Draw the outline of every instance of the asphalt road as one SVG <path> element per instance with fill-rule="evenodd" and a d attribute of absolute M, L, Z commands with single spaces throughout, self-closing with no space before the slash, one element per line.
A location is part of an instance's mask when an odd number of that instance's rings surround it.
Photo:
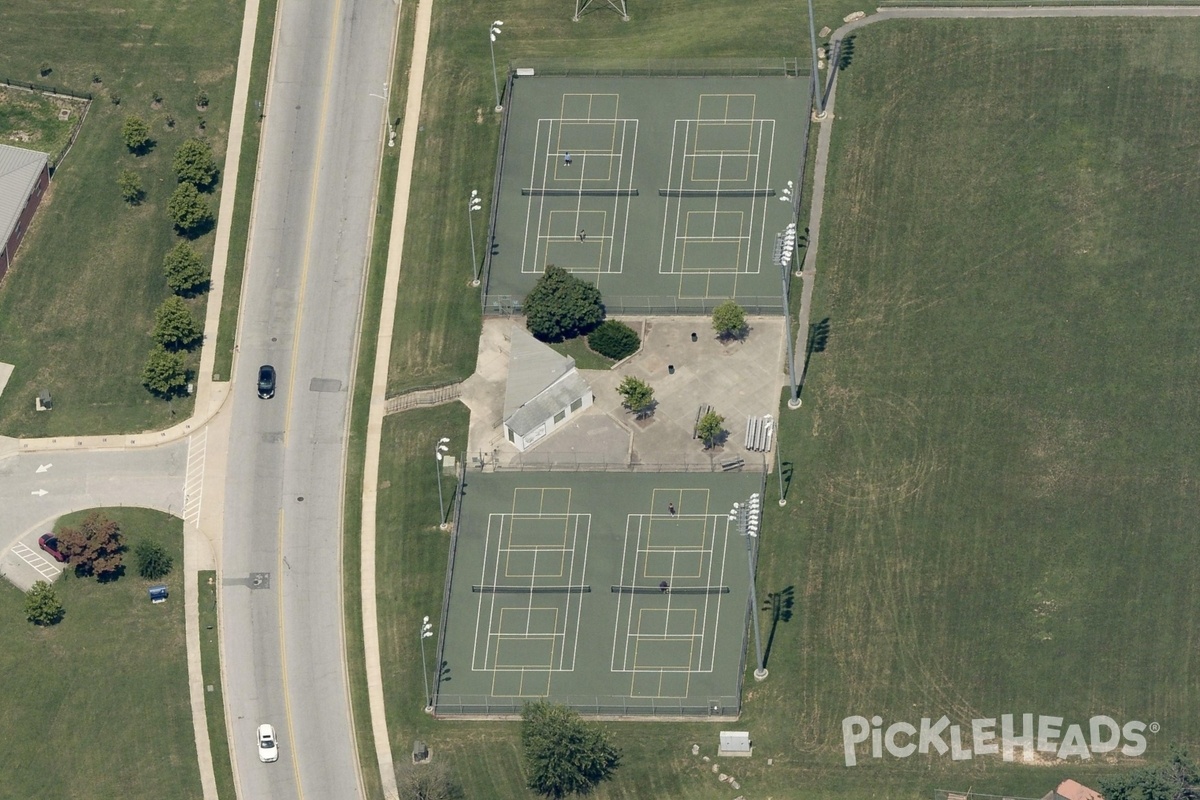
<path fill-rule="evenodd" d="M 22 586 L 40 578 L 14 556 L 8 545 L 31 530 L 35 535 L 43 527 L 48 531 L 56 518 L 67 513 L 102 506 L 140 506 L 180 515 L 184 504 L 184 480 L 188 456 L 188 440 L 182 440 L 157 447 L 123 451 L 74 451 L 19 454 L 0 460 L 0 541 L 2 545 L 0 570 Z"/>
<path fill-rule="evenodd" d="M 398 8 L 391 0 L 343 0 L 322 4 L 286 1 L 281 6 L 265 118 L 234 377 L 223 533 L 221 618 L 226 697 L 232 731 L 231 749 L 241 798 L 352 798 L 362 796 L 344 662 L 341 575 L 341 507 L 349 399 L 386 107 L 385 95 Z M 255 729 L 262 721 L 274 724 L 281 742 L 280 762 L 261 765 L 256 756 Z M 258 366 L 271 362 L 279 374 L 275 398 L 258 399 L 255 388 Z"/>

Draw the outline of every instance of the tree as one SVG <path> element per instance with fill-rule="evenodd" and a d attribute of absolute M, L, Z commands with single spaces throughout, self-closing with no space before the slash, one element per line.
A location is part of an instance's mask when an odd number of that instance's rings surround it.
<path fill-rule="evenodd" d="M 181 297 L 174 295 L 165 300 L 155 311 L 155 326 L 152 334 L 155 340 L 169 350 L 189 349 L 203 337 L 203 330 L 201 325 L 192 314 L 186 303 Z"/>
<path fill-rule="evenodd" d="M 720 339 L 739 338 L 745 334 L 746 328 L 745 312 L 743 308 L 731 299 L 724 302 L 715 308 L 713 314 L 713 327 Z"/>
<path fill-rule="evenodd" d="M 209 205 L 201 196 L 196 186 L 190 183 L 181 183 L 173 192 L 168 202 L 167 210 L 177 229 L 191 238 L 205 231 L 213 221 L 213 213 Z"/>
<path fill-rule="evenodd" d="M 157 542 L 143 539 L 135 547 L 135 556 L 139 575 L 144 578 L 154 580 L 162 578 L 171 571 L 173 564 L 172 559 L 163 546 Z"/>
<path fill-rule="evenodd" d="M 180 242 L 164 256 L 163 269 L 168 285 L 173 292 L 185 296 L 197 294 L 206 289 L 211 277 L 211 270 L 204 262 L 188 242 Z"/>
<path fill-rule="evenodd" d="M 723 423 L 724 417 L 711 410 L 704 414 L 696 424 L 696 435 L 703 440 L 706 449 L 712 448 L 724 433 Z"/>
<path fill-rule="evenodd" d="M 572 793 L 585 794 L 601 782 L 610 778 L 619 765 L 620 753 L 602 729 L 584 722 L 577 713 L 563 706 L 540 702 L 526 704 L 522 712 L 521 736 L 530 788 L 548 797 L 559 798 Z"/>
<path fill-rule="evenodd" d="M 1194 800 L 1198 795 L 1192 787 L 1200 785 L 1200 769 L 1184 749 L 1172 744 L 1170 756 L 1166 764 L 1141 767 L 1121 775 L 1099 779 L 1099 789 L 1105 800 Z"/>
<path fill-rule="evenodd" d="M 82 576 L 95 575 L 99 581 L 113 580 L 122 572 L 123 553 L 125 549 L 121 532 L 118 524 L 94 511 L 87 516 L 77 528 L 64 528 L 57 534 L 59 551 L 66 557 L 68 563 L 73 566 L 77 575 Z"/>
<path fill-rule="evenodd" d="M 617 360 L 623 359 L 636 352 L 640 344 L 640 340 L 637 333 L 629 326 L 622 322 L 615 320 L 605 320 L 588 335 L 587 339 L 589 347 L 594 351 L 609 358 Z"/>
<path fill-rule="evenodd" d="M 176 152 L 173 161 L 173 169 L 180 183 L 190 183 L 201 189 L 209 187 L 215 180 L 217 169 L 211 146 L 207 140 L 192 137 L 183 142 Z"/>
<path fill-rule="evenodd" d="M 446 763 L 430 763 L 428 764 L 398 764 L 396 770 L 397 789 L 399 800 L 458 800 L 463 797 L 462 789 L 454 780 Z"/>
<path fill-rule="evenodd" d="M 139 154 L 146 152 L 154 145 L 150 137 L 150 129 L 146 122 L 136 115 L 127 116 L 122 127 L 122 139 L 130 151 Z"/>
<path fill-rule="evenodd" d="M 142 182 L 138 173 L 130 169 L 124 169 L 119 175 L 117 181 L 123 199 L 131 205 L 138 205 L 144 197 L 144 192 Z"/>
<path fill-rule="evenodd" d="M 143 385 L 154 394 L 166 398 L 179 394 L 186 385 L 189 377 L 183 353 L 167 351 L 160 343 L 150 353 L 142 374 Z"/>
<path fill-rule="evenodd" d="M 65 611 L 52 586 L 44 580 L 38 580 L 25 595 L 25 609 L 28 620 L 34 624 L 42 626 L 47 626 L 55 624 L 61 620 Z"/>
<path fill-rule="evenodd" d="M 549 265 L 524 302 L 528 330 L 536 337 L 544 341 L 558 341 L 589 331 L 604 319 L 604 308 L 599 290 L 594 286 L 575 277 L 562 268 Z"/>
<path fill-rule="evenodd" d="M 641 419 L 652 413 L 655 404 L 653 388 L 643 380 L 633 376 L 626 376 L 616 390 L 623 398 L 622 405 L 635 414 L 636 418 Z"/>

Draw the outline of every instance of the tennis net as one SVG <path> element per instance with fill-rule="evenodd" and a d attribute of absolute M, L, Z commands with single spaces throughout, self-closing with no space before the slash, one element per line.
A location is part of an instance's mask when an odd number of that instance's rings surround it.
<path fill-rule="evenodd" d="M 664 197 L 700 197 L 704 198 L 711 197 L 743 197 L 747 198 L 758 197 L 770 197 L 776 194 L 775 189 L 658 189 L 658 195 Z"/>
<path fill-rule="evenodd" d="M 514 593 L 518 594 L 541 593 L 556 593 L 560 594 L 591 593 L 590 585 L 583 585 L 472 585 L 472 593 Z"/>
<path fill-rule="evenodd" d="M 730 587 L 717 585 L 709 586 L 700 586 L 678 587 L 654 585 L 639 586 L 623 585 L 613 585 L 609 588 L 612 593 L 625 594 L 684 594 L 693 595 L 724 594 L 730 592 Z"/>
<path fill-rule="evenodd" d="M 537 187 L 522 187 L 521 192 L 523 196 L 552 196 L 573 197 L 577 196 L 598 197 L 631 197 L 639 195 L 639 191 L 635 189 L 561 189 Z"/>

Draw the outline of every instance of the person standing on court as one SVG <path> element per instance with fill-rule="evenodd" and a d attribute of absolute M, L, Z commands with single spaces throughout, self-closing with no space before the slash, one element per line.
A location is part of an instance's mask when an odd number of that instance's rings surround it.
<path fill-rule="evenodd" d="M 569 152 L 565 152 L 564 157 L 564 166 L 570 166 L 572 162 L 572 157 Z"/>
<path fill-rule="evenodd" d="M 581 229 L 578 234 L 578 242 L 584 242 L 586 238 L 586 230 Z"/>
<path fill-rule="evenodd" d="M 668 511 L 671 516 L 675 516 L 676 512 L 676 509 L 673 502 L 668 502 Z"/>

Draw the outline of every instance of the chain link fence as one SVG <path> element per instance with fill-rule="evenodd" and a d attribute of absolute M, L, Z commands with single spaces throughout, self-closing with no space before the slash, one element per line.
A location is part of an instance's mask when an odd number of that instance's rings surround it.
<path fill-rule="evenodd" d="M 740 712 L 739 698 L 726 696 L 709 698 L 705 701 L 611 696 L 569 695 L 561 697 L 553 697 L 554 702 L 563 704 L 584 715 L 610 717 L 685 717 L 689 718 L 736 717 Z M 457 695 L 438 692 L 434 702 L 434 716 L 506 717 L 519 715 L 525 702 L 523 698 L 502 698 L 486 695 Z M 531 701 L 543 698 L 526 698 Z"/>

